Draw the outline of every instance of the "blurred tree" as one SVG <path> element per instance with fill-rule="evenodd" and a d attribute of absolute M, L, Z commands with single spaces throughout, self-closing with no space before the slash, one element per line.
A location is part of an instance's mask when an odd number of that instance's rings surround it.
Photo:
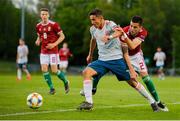
<path fill-rule="evenodd" d="M 58 22 L 62 28 L 66 36 L 65 42 L 66 40 L 69 44 L 69 46 L 73 52 L 74 56 L 73 61 L 71 61 L 71 64 L 78 65 L 86 64 L 85 60 L 88 53 L 89 47 L 90 35 L 89 30 L 91 25 L 88 14 L 91 10 L 95 8 L 99 8 L 103 10 L 104 15 L 105 19 L 112 20 L 123 27 L 129 24 L 131 17 L 135 15 L 139 15 L 143 17 L 144 21 L 143 25 L 149 32 L 148 38 L 145 41 L 143 45 L 143 49 L 145 57 L 151 58 L 149 66 L 151 66 L 154 64 L 152 60 L 155 50 L 157 46 L 161 46 L 166 52 L 168 61 L 167 66 L 170 67 L 172 66 L 172 57 L 175 56 L 176 60 L 175 64 L 179 67 L 180 58 L 176 53 L 172 55 L 173 47 L 174 47 L 172 41 L 174 39 L 176 46 L 177 50 L 180 45 L 178 31 L 179 33 L 180 19 L 180 7 L 180 0 L 38 0 L 37 7 L 37 11 L 42 7 L 46 7 L 50 9 L 51 19 Z M 10 60 L 15 59 L 16 52 L 16 48 L 20 34 L 20 9 L 15 8 L 11 1 L 13 0 L 0 0 L 0 17 L 1 15 L 0 24 L 1 27 L 0 32 L 0 42 L 1 46 L 0 51 L 0 55 L 1 59 L 6 59 Z M 35 27 L 40 20 L 38 11 L 35 13 L 29 10 L 28 6 L 26 11 L 25 32 L 25 39 L 30 49 L 30 58 L 31 62 L 39 61 L 38 55 L 39 53 L 39 48 L 34 46 L 34 42 L 37 36 L 36 34 Z M 34 3 L 30 2 L 31 6 Z"/>

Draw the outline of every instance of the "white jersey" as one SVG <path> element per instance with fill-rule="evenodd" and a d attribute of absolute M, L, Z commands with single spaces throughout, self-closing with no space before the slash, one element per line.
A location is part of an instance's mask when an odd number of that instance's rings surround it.
<path fill-rule="evenodd" d="M 28 56 L 27 58 L 28 54 L 28 47 L 25 45 L 19 45 L 17 48 L 17 55 L 18 53 L 17 63 L 22 64 L 23 63 L 27 63 L 28 61 Z"/>
<path fill-rule="evenodd" d="M 114 60 L 123 58 L 122 51 L 120 46 L 120 42 L 119 38 L 117 38 L 111 39 L 108 43 L 104 43 L 102 40 L 102 37 L 105 35 L 109 35 L 113 33 L 114 32 L 113 30 L 117 25 L 112 21 L 105 20 L 105 23 L 102 29 L 99 29 L 93 26 L 90 29 L 91 36 L 96 40 L 98 51 L 98 55 L 99 55 L 98 59 L 103 61 Z"/>
<path fill-rule="evenodd" d="M 156 60 L 156 66 L 164 66 L 164 62 L 166 58 L 166 57 L 165 53 L 161 51 L 162 52 L 156 52 L 154 56 L 154 60 Z"/>

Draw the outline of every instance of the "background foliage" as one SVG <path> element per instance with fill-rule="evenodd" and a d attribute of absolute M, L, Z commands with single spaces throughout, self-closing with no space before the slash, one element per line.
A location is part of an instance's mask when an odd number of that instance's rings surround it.
<path fill-rule="evenodd" d="M 51 19 L 58 22 L 66 35 L 66 39 L 72 52 L 73 52 L 74 56 L 69 62 L 73 65 L 85 65 L 86 63 L 85 59 L 88 53 L 90 36 L 89 31 L 90 26 L 91 26 L 88 15 L 89 11 L 94 8 L 98 8 L 102 9 L 106 19 L 114 20 L 113 21 L 122 26 L 128 25 L 131 17 L 135 15 L 139 15 L 143 17 L 144 21 L 144 27 L 149 31 L 149 35 L 143 44 L 143 49 L 145 57 L 150 59 L 150 63 L 149 66 L 154 66 L 154 63 L 152 59 L 157 46 L 161 46 L 166 53 L 167 57 L 166 66 L 168 67 L 172 67 L 172 62 L 173 56 L 176 60 L 175 63 L 176 67 L 180 67 L 180 58 L 178 53 L 180 50 L 180 36 L 178 33 L 180 30 L 180 0 L 50 0 L 39 0 L 37 7 L 38 9 L 42 7 L 48 7 L 51 11 Z M 0 40 L 0 60 L 6 60 L 15 61 L 16 55 L 16 48 L 18 44 L 18 40 L 20 36 L 20 26 L 21 10 L 13 5 L 11 0 L 0 0 Z M 25 15 L 25 38 L 26 42 L 30 49 L 30 63 L 39 63 L 39 48 L 34 45 L 36 38 L 35 25 L 40 21 L 38 12 L 32 12 L 27 9 Z"/>

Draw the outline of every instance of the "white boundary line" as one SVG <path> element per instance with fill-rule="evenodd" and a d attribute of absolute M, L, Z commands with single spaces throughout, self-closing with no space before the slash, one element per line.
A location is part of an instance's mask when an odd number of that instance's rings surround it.
<path fill-rule="evenodd" d="M 53 113 L 56 112 L 65 112 L 76 111 L 76 109 L 74 108 L 72 109 L 61 109 L 48 111 L 34 112 L 23 112 L 17 113 L 5 114 L 1 114 L 0 117 L 16 116 L 26 115 L 39 114 Z M 121 108 L 134 107 L 138 107 L 147 105 L 149 104 L 131 104 L 129 105 L 125 105 L 111 106 L 104 106 L 94 108 L 96 109 L 101 109 L 116 108 Z M 179 105 L 180 103 L 180 102 L 177 102 L 173 103 L 168 103 L 168 105 Z"/>

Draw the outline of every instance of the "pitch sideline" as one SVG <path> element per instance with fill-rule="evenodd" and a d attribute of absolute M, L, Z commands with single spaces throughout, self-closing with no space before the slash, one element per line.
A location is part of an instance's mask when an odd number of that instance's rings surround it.
<path fill-rule="evenodd" d="M 17 113 L 5 114 L 1 114 L 0 117 L 17 116 L 25 115 L 40 114 L 52 113 L 56 112 L 54 113 L 61 112 L 65 112 L 76 111 L 76 109 L 74 108 L 72 109 L 60 109 L 52 111 L 48 111 L 34 112 L 25 112 Z M 129 105 L 123 105 L 119 106 L 121 105 L 117 106 L 104 106 L 98 107 L 98 106 L 93 109 L 101 109 L 116 108 L 121 108 L 134 107 L 145 106 L 150 104 L 131 104 Z M 168 103 L 168 105 L 176 105 L 180 104 L 180 102 L 177 102 L 173 103 Z"/>

